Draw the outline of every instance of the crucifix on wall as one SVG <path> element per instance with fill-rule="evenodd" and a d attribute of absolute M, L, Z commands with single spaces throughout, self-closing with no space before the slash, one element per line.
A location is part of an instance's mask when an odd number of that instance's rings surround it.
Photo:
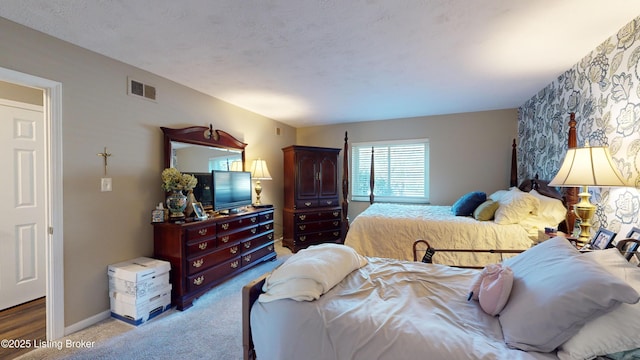
<path fill-rule="evenodd" d="M 103 157 L 104 165 L 104 174 L 106 177 L 107 173 L 108 158 L 113 155 L 107 151 L 107 147 L 104 147 L 104 151 L 102 153 L 98 153 L 97 156 L 99 156 Z"/>

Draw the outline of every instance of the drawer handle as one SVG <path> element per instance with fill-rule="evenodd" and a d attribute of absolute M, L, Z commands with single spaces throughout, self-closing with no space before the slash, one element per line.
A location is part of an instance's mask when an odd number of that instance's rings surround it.
<path fill-rule="evenodd" d="M 201 250 L 205 250 L 207 248 L 208 244 L 207 242 L 203 242 L 198 244 L 198 248 Z"/>
<path fill-rule="evenodd" d="M 269 245 L 268 248 L 269 251 L 273 251 L 274 247 L 273 245 Z"/>
<path fill-rule="evenodd" d="M 239 264 L 238 260 L 235 261 L 230 264 L 231 268 L 235 269 L 236 268 L 240 265 Z"/>
<path fill-rule="evenodd" d="M 202 266 L 204 262 L 203 259 L 199 259 L 193 262 L 193 267 L 198 268 Z"/>
<path fill-rule="evenodd" d="M 202 284 L 204 281 L 204 276 L 200 276 L 198 277 L 193 280 L 193 284 L 198 286 Z"/>
<path fill-rule="evenodd" d="M 207 234 L 208 230 L 207 228 L 203 228 L 203 229 L 198 230 L 199 235 L 203 236 Z"/>
<path fill-rule="evenodd" d="M 247 255 L 244 257 L 244 259 L 246 262 L 250 262 L 251 260 L 251 254 Z"/>
<path fill-rule="evenodd" d="M 230 248 L 230 253 L 232 254 L 236 254 L 238 250 L 237 246 L 233 246 L 235 247 Z"/>
<path fill-rule="evenodd" d="M 312 203 L 310 202 L 305 202 L 304 205 L 308 207 L 311 206 Z"/>
<path fill-rule="evenodd" d="M 269 233 L 271 234 L 268 234 L 268 239 L 271 240 L 273 239 L 273 233 Z"/>
<path fill-rule="evenodd" d="M 250 221 L 253 223 L 254 223 L 258 220 L 257 219 L 256 217 L 252 217 L 251 219 L 250 217 Z"/>
<path fill-rule="evenodd" d="M 248 241 L 244 243 L 244 247 L 245 249 L 249 249 L 251 247 L 251 243 L 252 242 Z"/>
<path fill-rule="evenodd" d="M 334 211 L 333 214 L 334 217 L 338 217 L 340 213 L 338 212 L 340 211 Z"/>
<path fill-rule="evenodd" d="M 265 227 L 265 229 L 269 230 L 271 228 L 271 224 L 266 224 Z"/>
<path fill-rule="evenodd" d="M 257 228 L 253 228 L 250 230 L 252 234 L 255 234 L 257 232 Z"/>
<path fill-rule="evenodd" d="M 306 219 L 306 215 L 302 214 L 303 215 L 299 215 L 299 220 L 304 221 Z"/>
<path fill-rule="evenodd" d="M 265 214 L 264 216 L 266 220 L 272 219 L 271 218 L 271 214 Z"/>
<path fill-rule="evenodd" d="M 300 238 L 299 238 L 301 242 L 307 241 L 306 240 L 306 236 L 300 236 Z"/>
<path fill-rule="evenodd" d="M 337 236 L 341 233 L 339 232 L 333 232 L 334 237 L 335 236 Z"/>
<path fill-rule="evenodd" d="M 304 225 L 299 225 L 299 229 L 301 230 L 305 230 L 306 229 L 306 225 L 302 224 Z"/>
<path fill-rule="evenodd" d="M 334 226 L 338 226 L 339 225 L 339 221 L 334 221 L 333 224 Z"/>
<path fill-rule="evenodd" d="M 332 201 L 328 200 L 330 201 L 326 201 L 327 206 L 328 205 L 330 205 L 334 202 Z"/>
<path fill-rule="evenodd" d="M 220 226 L 225 230 L 228 230 L 229 228 L 229 223 L 224 223 Z"/>
<path fill-rule="evenodd" d="M 227 243 L 229 241 L 230 237 L 231 236 L 225 235 L 227 236 L 223 236 L 221 239 L 221 240 L 223 243 Z"/>

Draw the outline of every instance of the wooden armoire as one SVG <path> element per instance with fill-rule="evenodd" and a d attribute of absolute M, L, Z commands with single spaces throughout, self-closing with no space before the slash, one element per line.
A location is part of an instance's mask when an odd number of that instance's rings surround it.
<path fill-rule="evenodd" d="M 282 149 L 284 157 L 284 190 L 285 196 L 283 222 L 283 245 L 289 248 L 292 252 L 296 252 L 311 245 L 330 242 L 335 243 L 343 243 L 342 225 L 342 212 L 339 202 L 338 157 L 340 148 L 328 148 L 293 145 Z"/>

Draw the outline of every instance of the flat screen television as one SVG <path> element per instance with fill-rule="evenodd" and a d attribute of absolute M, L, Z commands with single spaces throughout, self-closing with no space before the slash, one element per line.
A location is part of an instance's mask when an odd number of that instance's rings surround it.
<path fill-rule="evenodd" d="M 212 170 L 213 206 L 214 211 L 228 211 L 232 213 L 237 212 L 239 208 L 252 204 L 252 195 L 251 172 L 228 171 Z"/>

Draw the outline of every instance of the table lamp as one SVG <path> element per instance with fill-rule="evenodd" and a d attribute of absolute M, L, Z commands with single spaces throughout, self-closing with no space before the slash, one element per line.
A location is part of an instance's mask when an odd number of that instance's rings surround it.
<path fill-rule="evenodd" d="M 252 179 L 256 181 L 255 189 L 256 195 L 256 203 L 253 205 L 262 205 L 260 200 L 262 189 L 261 180 L 273 180 L 270 174 L 265 160 L 259 158 L 253 161 L 251 168 Z"/>
<path fill-rule="evenodd" d="M 608 147 L 591 147 L 585 144 L 585 147 L 568 149 L 566 156 L 556 176 L 550 181 L 549 185 L 561 187 L 582 187 L 581 193 L 579 194 L 580 202 L 574 205 L 574 211 L 576 215 L 581 221 L 580 226 L 581 230 L 578 241 L 585 243 L 589 243 L 591 236 L 590 230 L 591 226 L 591 222 L 597 207 L 589 202 L 590 196 L 587 186 L 610 187 L 627 186 L 625 181 L 617 170 L 610 153 Z M 572 224 L 567 224 L 570 229 Z"/>

